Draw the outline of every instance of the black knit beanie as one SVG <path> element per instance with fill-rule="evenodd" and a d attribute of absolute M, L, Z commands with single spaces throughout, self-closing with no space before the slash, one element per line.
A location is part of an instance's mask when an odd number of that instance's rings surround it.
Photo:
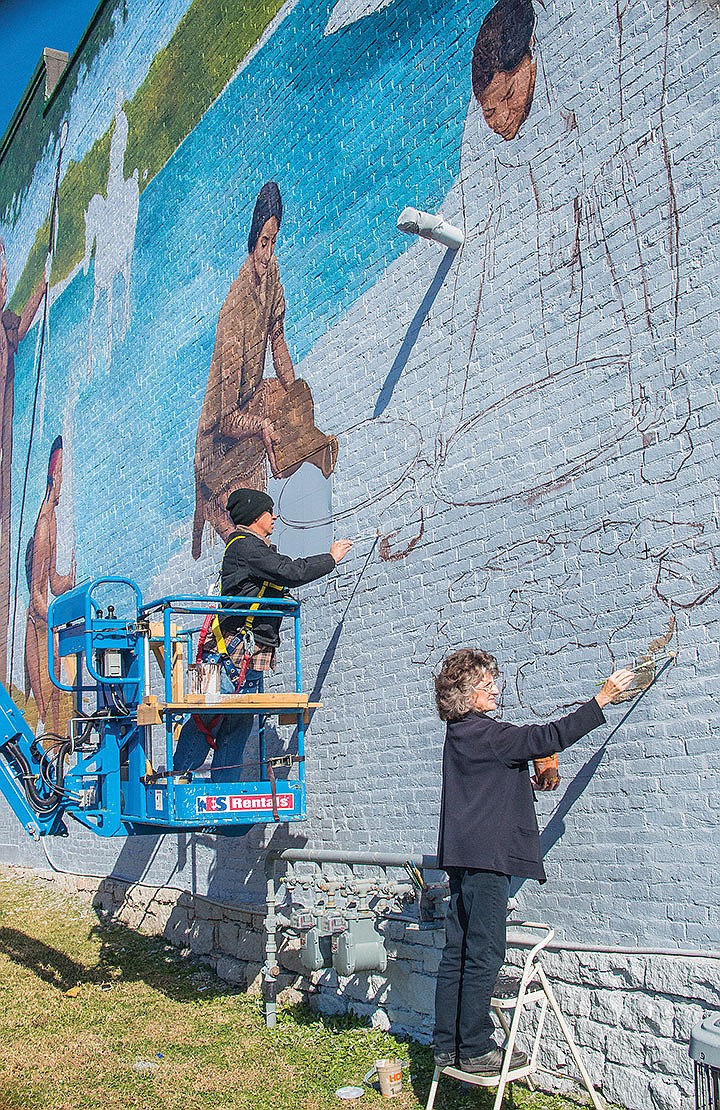
<path fill-rule="evenodd" d="M 227 504 L 227 510 L 233 522 L 237 525 L 250 525 L 266 511 L 272 511 L 274 504 L 273 499 L 266 493 L 258 490 L 247 488 L 241 488 L 230 494 Z"/>

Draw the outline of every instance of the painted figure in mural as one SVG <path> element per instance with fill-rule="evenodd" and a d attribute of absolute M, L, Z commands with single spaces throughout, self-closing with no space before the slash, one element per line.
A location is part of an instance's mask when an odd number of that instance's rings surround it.
<path fill-rule="evenodd" d="M 43 722 L 48 732 L 57 732 L 60 724 L 59 717 L 60 691 L 51 682 L 48 672 L 48 621 L 49 593 L 58 596 L 74 587 L 76 575 L 75 560 L 73 555 L 69 572 L 64 575 L 59 574 L 57 568 L 57 528 L 56 511 L 60 497 L 62 481 L 63 445 L 62 437 L 58 436 L 52 444 L 48 465 L 46 491 L 26 553 L 25 565 L 29 596 L 25 641 L 25 664 L 27 680 L 38 709 L 38 729 L 42 731 Z"/>
<path fill-rule="evenodd" d="M 326 479 L 333 471 L 337 457 L 337 438 L 322 433 L 315 426 L 313 399 L 308 385 L 296 377 L 284 334 L 285 300 L 274 249 L 282 218 L 282 202 L 278 184 L 272 181 L 264 184 L 256 199 L 248 241 L 248 256 L 221 309 L 209 377 L 198 426 L 195 457 L 196 501 L 193 526 L 192 555 L 200 558 L 205 521 L 225 541 L 234 527 L 226 511 L 227 494 L 239 483 L 260 490 L 266 490 L 268 465 L 274 478 L 288 478 L 306 461 L 318 467 Z M 269 343 L 276 377 L 264 379 L 265 359 Z"/>
<path fill-rule="evenodd" d="M 327 554 L 295 559 L 280 555 L 270 541 L 276 517 L 273 513 L 274 501 L 264 492 L 245 487 L 232 492 L 226 506 L 234 528 L 226 545 L 221 568 L 221 595 L 275 598 L 285 596 L 287 589 L 312 582 L 331 573 L 353 546 L 348 540 L 335 541 Z M 223 664 L 222 693 L 255 693 L 260 689 L 264 673 L 274 668 L 281 618 L 258 616 L 215 618 L 212 625 L 212 644 L 204 646 L 203 661 Z M 211 777 L 213 781 L 238 781 L 244 749 L 252 728 L 253 715 L 244 714 L 221 718 L 214 732 L 199 716 L 193 716 L 182 728 L 174 759 L 175 771 L 192 771 L 204 763 L 210 746 L 213 750 Z"/>
<path fill-rule="evenodd" d="M 4 242 L 0 238 L 0 406 L 0 522 L 0 681 L 5 681 L 7 676 L 7 644 L 10 604 L 11 580 L 11 543 L 10 536 L 11 514 L 11 492 L 13 437 L 15 355 L 20 341 L 25 337 L 38 309 L 46 290 L 46 282 L 42 281 L 28 300 L 20 316 L 6 308 L 8 285 L 8 277 Z"/>
<path fill-rule="evenodd" d="M 537 6 L 538 24 L 533 32 L 530 15 L 518 32 L 515 57 L 530 49 L 537 60 L 537 79 L 531 111 L 511 142 L 487 112 L 478 59 L 500 53 L 501 41 L 487 43 L 491 16 L 482 23 L 473 60 L 473 96 L 467 112 L 458 184 L 448 200 L 460 212 L 467 243 L 457 262 L 458 287 L 476 288 L 475 296 L 457 299 L 442 424 L 438 432 L 433 490 L 447 504 L 465 508 L 503 505 L 506 542 L 466 575 L 465 599 L 481 605 L 483 578 L 501 571 L 509 580 L 513 627 L 539 651 L 598 643 L 614 660 L 658 642 L 674 627 L 673 609 L 694 607 L 720 590 L 718 534 L 711 513 L 683 513 L 684 495 L 673 485 L 681 470 L 695 469 L 702 484 L 702 467 L 694 461 L 689 357 L 681 352 L 693 329 L 683 328 L 678 245 L 680 222 L 670 134 L 666 132 L 668 22 L 659 30 L 640 3 L 602 10 L 590 40 L 569 32 L 578 15 L 571 5 Z M 636 584 L 629 607 L 585 608 L 587 585 L 608 555 L 623 561 Z M 614 474 L 615 508 L 588 520 L 574 510 L 590 483 L 605 472 Z M 532 660 L 518 667 L 517 688 L 521 703 L 533 712 L 548 711 Z M 543 413 L 577 412 L 577 428 L 551 426 Z M 538 518 L 538 537 L 528 543 L 526 507 Z M 643 64 L 643 82 L 637 82 L 637 48 L 645 59 L 649 42 L 654 63 Z M 520 427 L 536 451 L 512 452 Z M 651 187 L 654 232 L 646 232 Z M 593 65 L 607 77 L 588 81 Z M 587 44 L 603 63 L 582 55 Z M 592 406 L 578 407 L 579 397 L 593 397 Z"/>
<path fill-rule="evenodd" d="M 83 263 L 84 274 L 87 274 L 92 253 L 95 247 L 94 274 L 94 293 L 88 329 L 88 374 L 93 368 L 93 324 L 101 294 L 105 293 L 107 305 L 107 329 L 106 358 L 109 366 L 112 351 L 113 335 L 113 288 L 116 276 L 121 276 L 124 284 L 124 298 L 120 337 L 124 339 L 130 319 L 130 274 L 139 206 L 138 169 L 126 180 L 124 172 L 124 158 L 129 131 L 127 117 L 122 108 L 122 93 L 117 93 L 114 126 L 110 149 L 107 195 L 96 194 L 91 198 L 85 216 L 85 253 Z"/>
<path fill-rule="evenodd" d="M 530 0 L 500 0 L 483 21 L 474 47 L 472 59 L 472 87 L 488 126 L 506 141 L 513 139 L 530 112 L 536 80 L 537 64 L 532 55 L 532 44 L 536 17 Z"/>
<path fill-rule="evenodd" d="M 627 74 L 633 18 L 644 41 L 644 12 L 639 4 L 617 9 L 617 26 L 596 26 L 592 50 L 617 53 L 616 40 L 621 43 L 612 80 L 582 85 L 582 117 L 571 107 L 578 104 L 578 75 L 593 59 L 567 58 L 567 25 L 576 13 L 560 8 L 541 12 L 539 27 L 530 0 L 500 0 L 481 24 L 472 59 L 473 100 L 469 108 L 463 140 L 461 175 L 466 238 L 478 235 L 483 261 L 477 304 L 467 332 L 471 337 L 467 366 L 481 358 L 483 332 L 502 307 L 503 317 L 516 313 L 525 332 L 517 331 L 527 351 L 515 351 L 516 358 L 541 349 L 545 365 L 544 382 L 538 382 L 536 366 L 526 377 L 530 390 L 562 387 L 561 375 L 613 376 L 628 398 L 623 412 L 612 414 L 613 443 L 603 441 L 594 456 L 576 454 L 575 467 L 555 476 L 561 482 L 600 463 L 622 439 L 640 442 L 640 479 L 654 483 L 673 481 L 692 453 L 687 375 L 678 356 L 678 208 L 663 128 L 664 86 L 653 87 L 663 66 L 651 67 L 644 84 L 644 101 L 655 103 L 660 124 L 639 138 L 629 122 L 628 104 L 634 91 Z M 643 215 L 637 182 L 656 179 L 667 222 L 667 242 L 641 233 Z M 598 165 L 594 137 L 599 118 L 605 120 L 615 138 L 604 161 Z M 518 244 L 526 244 L 526 263 L 519 281 Z M 547 482 L 521 492 L 543 496 L 551 484 Z M 460 432 L 468 440 L 469 423 Z M 636 257 L 628 265 L 628 250 Z"/>
<path fill-rule="evenodd" d="M 591 700 L 551 723 L 516 726 L 487 716 L 497 710 L 498 661 L 486 651 L 464 648 L 446 657 L 435 680 L 436 705 L 441 720 L 446 722 L 438 851 L 438 864 L 448 872 L 451 896 L 446 925 L 446 942 L 438 971 L 435 1002 L 434 1051 L 437 1066 L 456 1066 L 474 1074 L 495 1075 L 501 1070 L 503 1054 L 493 1038 L 494 1027 L 490 1012 L 491 993 L 505 956 L 505 930 L 510 877 L 526 877 L 545 882 L 528 762 L 569 747 L 606 720 L 601 710 L 630 687 L 636 675 L 629 669 L 615 671 Z M 529 1062 L 522 1052 L 513 1049 L 511 1067 L 522 1067 Z"/>

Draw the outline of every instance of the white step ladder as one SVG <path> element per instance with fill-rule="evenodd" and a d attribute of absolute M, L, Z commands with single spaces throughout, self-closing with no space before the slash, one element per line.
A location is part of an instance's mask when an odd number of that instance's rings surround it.
<path fill-rule="evenodd" d="M 509 920 L 508 947 L 529 948 L 519 975 L 501 975 L 496 984 L 496 991 L 491 1000 L 491 1006 L 505 1033 L 502 1068 L 498 1074 L 486 1076 L 468 1073 L 455 1066 L 435 1068 L 425 1110 L 432 1110 L 441 1075 L 470 1084 L 486 1087 L 498 1086 L 492 1110 L 500 1110 L 507 1084 L 517 1079 L 526 1079 L 531 1090 L 535 1089 L 530 1076 L 538 1070 L 539 1049 L 548 1008 L 554 1013 L 595 1110 L 606 1110 L 606 1104 L 592 1084 L 567 1022 L 563 1015 L 546 974 L 538 956 L 554 937 L 554 930 L 545 923 Z M 526 1008 L 538 1006 L 532 1050 L 528 1065 L 511 1070 L 510 1062 L 522 1016 Z"/>

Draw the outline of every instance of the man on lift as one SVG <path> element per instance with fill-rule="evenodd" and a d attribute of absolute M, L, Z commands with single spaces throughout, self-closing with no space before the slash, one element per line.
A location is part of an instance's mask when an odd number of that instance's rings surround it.
<path fill-rule="evenodd" d="M 231 493 L 226 508 L 236 528 L 228 539 L 221 567 L 221 595 L 226 596 L 256 597 L 269 600 L 284 597 L 286 589 L 306 584 L 330 574 L 353 546 L 349 540 L 338 540 L 331 545 L 329 553 L 294 559 L 280 555 L 270 542 L 275 520 L 273 499 L 262 491 L 244 488 Z M 222 663 L 221 693 L 256 693 L 259 689 L 264 673 L 274 668 L 281 618 L 265 616 L 259 606 L 257 614 L 246 616 L 216 616 L 211 623 L 214 643 L 202 645 L 202 661 Z M 211 780 L 217 782 L 237 781 L 240 776 L 244 749 L 252 728 L 253 716 L 248 713 L 222 716 L 216 729 L 210 729 L 210 719 L 192 716 L 182 728 L 174 758 L 174 770 L 183 772 L 200 768 L 212 747 Z"/>

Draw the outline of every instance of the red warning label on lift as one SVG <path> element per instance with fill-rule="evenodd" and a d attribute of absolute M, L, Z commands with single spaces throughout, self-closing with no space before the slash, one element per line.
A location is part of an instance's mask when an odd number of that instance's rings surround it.
<path fill-rule="evenodd" d="M 235 795 L 201 796 L 196 799 L 196 813 L 233 813 L 251 811 L 273 811 L 273 799 L 271 794 L 252 794 L 250 795 Z M 295 808 L 295 796 L 291 793 L 278 793 L 276 797 L 276 803 L 278 811 L 288 812 Z"/>

